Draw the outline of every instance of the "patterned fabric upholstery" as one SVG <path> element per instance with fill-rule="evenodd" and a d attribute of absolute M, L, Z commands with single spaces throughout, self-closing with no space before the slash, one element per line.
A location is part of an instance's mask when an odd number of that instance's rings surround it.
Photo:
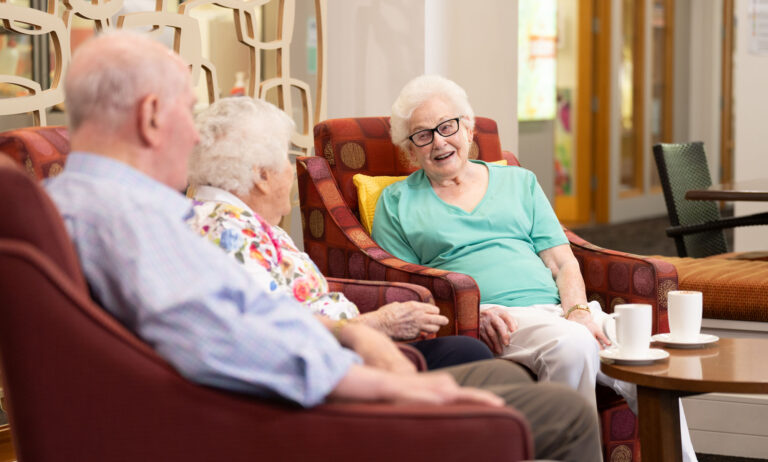
<path fill-rule="evenodd" d="M 333 292 L 343 292 L 347 298 L 355 304 L 361 313 L 373 311 L 386 304 L 394 302 L 417 301 L 428 303 L 435 303 L 432 295 L 426 288 L 412 284 L 408 284 L 393 282 L 372 281 L 328 278 L 329 290 Z"/>
<path fill-rule="evenodd" d="M 357 204 L 357 192 L 352 179 L 355 174 L 400 176 L 409 174 L 419 168 L 389 140 L 389 118 L 370 117 L 353 119 L 339 119 L 318 124 L 315 128 L 315 151 L 319 156 L 298 158 L 299 191 L 304 232 L 304 248 L 323 273 L 332 277 L 410 282 L 426 287 L 431 291 L 443 314 L 449 317 L 451 323 L 440 331 L 440 335 L 455 333 L 477 337 L 479 294 L 474 280 L 466 275 L 412 265 L 396 259 L 378 247 L 360 225 Z M 491 161 L 507 158 L 509 165 L 519 165 L 517 159 L 509 153 L 502 153 L 495 120 L 477 117 L 470 157 Z"/>
<path fill-rule="evenodd" d="M 453 321 L 440 334 L 456 333 L 477 336 L 477 305 L 479 298 L 475 282 L 468 276 L 409 264 L 396 259 L 377 246 L 359 223 L 356 189 L 351 178 L 356 174 L 397 176 L 407 174 L 418 168 L 389 140 L 389 121 L 386 116 L 327 120 L 315 126 L 315 151 L 319 156 L 300 158 L 297 163 L 305 249 L 325 275 L 358 279 L 409 281 L 430 288 L 443 313 Z M 598 300 L 609 313 L 617 303 L 648 303 L 654 306 L 654 332 L 667 332 L 666 292 L 677 287 L 676 274 L 673 266 L 657 260 L 603 249 L 584 241 L 568 230 L 567 234 L 584 273 L 589 300 Z M 513 154 L 501 151 L 496 122 L 490 119 L 477 117 L 474 140 L 470 157 L 491 161 L 507 158 L 509 165 L 521 165 Z"/>
<path fill-rule="evenodd" d="M 703 292 L 703 314 L 704 318 L 746 321 L 768 322 L 768 307 L 766 307 L 766 299 L 768 295 L 768 261 L 753 261 L 738 259 L 727 258 L 728 254 L 716 257 L 698 258 L 658 257 L 675 266 L 678 272 L 679 286 L 680 290 L 694 290 Z"/>
<path fill-rule="evenodd" d="M 18 129 L 0 133 L 0 152 L 4 152 L 22 165 L 29 174 L 38 179 L 55 176 L 62 171 L 66 157 L 70 149 L 69 140 L 66 127 L 60 126 L 51 126 L 47 127 L 33 127 Z"/>
<path fill-rule="evenodd" d="M 430 289 L 441 312 L 452 321 L 437 335 L 458 334 L 478 337 L 479 293 L 475 281 L 467 275 L 429 268 L 404 262 L 388 254 L 373 241 L 360 225 L 356 190 L 351 178 L 356 174 L 397 176 L 412 173 L 417 167 L 391 143 L 389 136 L 389 120 L 386 116 L 327 120 L 314 127 L 316 157 L 303 157 L 298 159 L 299 192 L 304 233 L 304 247 L 323 273 L 329 276 L 362 279 L 412 282 Z M 608 313 L 618 303 L 647 303 L 653 306 L 653 333 L 668 333 L 666 293 L 677 288 L 677 275 L 673 265 L 659 260 L 603 249 L 586 242 L 570 231 L 565 230 L 582 270 L 589 300 L 598 300 Z M 637 438 L 637 421 L 625 402 L 611 391 L 598 386 L 598 400 L 601 417 L 605 460 L 639 461 L 640 448 Z M 502 151 L 495 121 L 478 116 L 470 157 L 490 161 L 506 158 L 509 165 L 521 165 L 513 154 Z"/>
<path fill-rule="evenodd" d="M 643 256 L 605 249 L 594 245 L 582 239 L 570 230 L 565 230 L 572 249 L 580 265 L 586 288 L 588 300 L 598 300 L 606 312 L 612 312 L 616 304 L 631 303 L 645 303 L 653 306 L 653 333 L 669 333 L 667 309 L 667 292 L 678 289 L 678 274 L 674 265 L 657 257 Z"/>

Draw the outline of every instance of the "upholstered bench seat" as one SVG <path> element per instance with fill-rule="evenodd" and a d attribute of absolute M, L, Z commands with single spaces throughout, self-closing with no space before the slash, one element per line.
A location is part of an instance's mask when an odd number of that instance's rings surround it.
<path fill-rule="evenodd" d="M 703 292 L 704 318 L 745 321 L 768 322 L 768 261 L 746 261 L 742 259 L 729 259 L 727 254 L 704 258 L 686 258 L 653 256 L 673 264 L 677 270 L 679 290 L 694 290 Z"/>

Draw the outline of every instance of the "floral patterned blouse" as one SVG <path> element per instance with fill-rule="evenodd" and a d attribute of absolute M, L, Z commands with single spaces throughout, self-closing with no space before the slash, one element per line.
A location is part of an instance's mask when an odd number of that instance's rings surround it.
<path fill-rule="evenodd" d="M 339 292 L 329 292 L 328 282 L 306 253 L 300 251 L 291 238 L 284 230 L 265 221 L 238 198 L 225 190 L 203 185 L 194 189 L 194 215 L 187 221 L 191 229 L 215 244 L 241 264 L 257 282 L 272 291 L 282 290 L 287 292 L 313 312 L 325 315 L 334 320 L 357 317 L 359 313 L 357 307 Z"/>

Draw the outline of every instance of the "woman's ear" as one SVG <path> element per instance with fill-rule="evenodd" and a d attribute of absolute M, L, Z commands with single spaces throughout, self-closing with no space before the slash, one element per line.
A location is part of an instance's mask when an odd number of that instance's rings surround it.
<path fill-rule="evenodd" d="M 261 194 L 265 195 L 269 193 L 269 180 L 272 173 L 267 169 L 260 167 L 254 168 L 254 186 Z"/>

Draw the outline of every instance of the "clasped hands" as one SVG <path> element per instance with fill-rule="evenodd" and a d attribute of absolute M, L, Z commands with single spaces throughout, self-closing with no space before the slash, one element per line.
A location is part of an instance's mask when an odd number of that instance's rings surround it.
<path fill-rule="evenodd" d="M 448 323 L 448 318 L 439 314 L 439 308 L 430 304 L 413 301 L 388 303 L 375 311 L 363 314 L 344 328 L 340 342 L 360 355 L 366 365 L 399 373 L 415 373 L 416 369 L 412 362 L 405 357 L 397 346 L 390 338 L 398 340 L 411 340 L 417 338 L 421 332 L 436 333 L 440 327 Z"/>

